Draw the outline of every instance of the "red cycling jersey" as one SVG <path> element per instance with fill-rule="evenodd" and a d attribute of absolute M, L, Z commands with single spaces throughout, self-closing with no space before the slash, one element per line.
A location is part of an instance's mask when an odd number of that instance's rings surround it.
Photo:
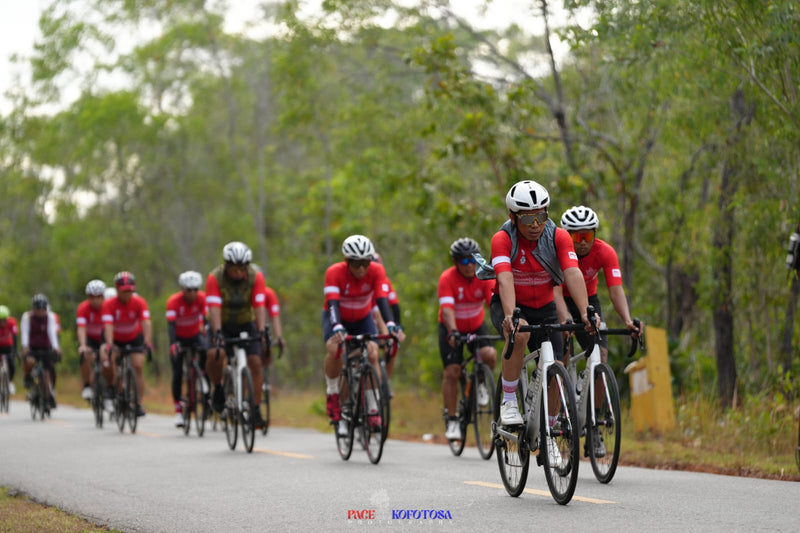
<path fill-rule="evenodd" d="M 9 317 L 5 320 L 5 324 L 0 325 L 0 347 L 10 347 L 14 346 L 14 337 L 19 335 L 18 325 L 14 317 Z"/>
<path fill-rule="evenodd" d="M 509 235 L 504 230 L 500 230 L 493 237 L 491 241 L 491 262 L 496 273 L 511 272 L 514 278 L 514 282 L 516 303 L 536 309 L 540 308 L 554 301 L 553 289 L 554 285 L 553 279 L 535 258 L 532 253 L 539 241 L 530 241 L 519 234 L 518 239 L 518 253 L 512 264 L 511 259 L 512 244 Z M 578 267 L 578 259 L 569 233 L 562 228 L 555 228 L 555 244 L 558 258 L 562 271 L 572 267 Z M 497 293 L 499 287 L 495 286 L 494 292 Z"/>
<path fill-rule="evenodd" d="M 598 279 L 598 274 L 602 268 L 606 282 L 608 287 L 622 285 L 621 271 L 619 266 L 617 253 L 611 245 L 599 239 L 595 239 L 595 241 L 587 255 L 579 258 L 579 267 L 583 275 L 586 284 L 587 296 L 592 296 L 597 293 Z M 563 291 L 565 297 L 570 295 L 565 285 Z"/>
<path fill-rule="evenodd" d="M 209 307 L 222 307 L 223 300 L 218 281 L 212 272 L 207 278 L 206 283 L 206 302 Z M 265 283 L 263 275 L 260 271 L 257 271 L 255 276 L 254 283 L 251 293 L 250 302 L 252 308 L 265 307 Z"/>
<path fill-rule="evenodd" d="M 265 286 L 265 300 L 268 313 L 270 317 L 280 316 L 280 306 L 278 298 L 276 293 L 270 286 Z"/>
<path fill-rule="evenodd" d="M 206 297 L 204 291 L 197 291 L 197 295 L 194 301 L 190 303 L 185 300 L 182 292 L 178 292 L 173 294 L 168 298 L 166 306 L 166 318 L 168 322 L 173 322 L 175 326 L 175 333 L 178 338 L 183 339 L 188 339 L 196 336 L 201 333 L 204 325 L 204 317 L 207 313 Z"/>
<path fill-rule="evenodd" d="M 359 279 L 352 275 L 346 262 L 343 261 L 332 265 L 326 269 L 324 287 L 325 309 L 328 309 L 328 302 L 332 300 L 338 300 L 342 321 L 351 322 L 357 322 L 367 317 L 371 311 L 373 304 L 379 298 L 387 297 L 386 290 L 387 286 L 385 270 L 383 266 L 375 262 L 370 262 L 364 277 Z"/>
<path fill-rule="evenodd" d="M 396 292 L 393 287 L 391 280 L 387 276 L 385 280 L 384 291 L 386 294 L 388 301 L 389 305 L 394 305 L 399 304 L 399 300 Z"/>
<path fill-rule="evenodd" d="M 134 341 L 142 331 L 141 321 L 150 320 L 150 315 L 147 303 L 144 298 L 134 294 L 126 305 L 119 301 L 119 297 L 113 297 L 104 301 L 101 309 L 103 324 L 113 324 L 113 340 L 116 342 L 126 343 Z"/>
<path fill-rule="evenodd" d="M 97 342 L 102 342 L 103 331 L 102 310 L 95 310 L 87 299 L 80 303 L 76 312 L 76 324 L 78 328 L 85 328 L 87 338 Z"/>
<path fill-rule="evenodd" d="M 450 308 L 454 309 L 457 330 L 464 333 L 473 332 L 479 328 L 484 323 L 484 303 L 489 304 L 494 286 L 495 280 L 481 280 L 476 277 L 467 278 L 462 275 L 454 265 L 444 271 L 439 278 L 438 287 L 439 308 L 438 321 L 444 325 L 442 308 Z"/>

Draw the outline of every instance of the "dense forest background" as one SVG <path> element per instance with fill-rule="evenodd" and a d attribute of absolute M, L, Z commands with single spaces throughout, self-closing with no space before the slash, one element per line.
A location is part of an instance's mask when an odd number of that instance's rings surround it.
<path fill-rule="evenodd" d="M 477 30 L 445 1 L 324 0 L 315 11 L 300 1 L 266 2 L 256 23 L 271 30 L 262 39 L 224 32 L 225 3 L 199 0 L 53 0 L 40 17 L 42 36 L 29 58 L 31 78 L 8 94 L 14 109 L 0 119 L 0 299 L 19 317 L 35 292 L 45 292 L 62 319 L 66 367 L 75 369 L 74 313 L 87 280 L 130 269 L 151 308 L 158 351 L 152 372 L 167 371 L 164 305 L 183 269 L 207 272 L 221 261 L 221 247 L 230 240 L 246 241 L 281 299 L 288 352 L 276 367 L 279 381 L 292 386 L 320 385 L 323 348 L 320 327 L 323 272 L 340 257 L 340 242 L 352 232 L 371 236 L 400 296 L 407 338 L 395 378 L 406 385 L 438 389 L 441 370 L 435 334 L 438 274 L 449 266 L 448 247 L 454 238 L 472 236 L 485 248 L 506 215 L 503 198 L 511 183 L 532 178 L 549 188 L 553 220 L 572 205 L 591 205 L 602 219 L 598 236 L 617 247 L 634 316 L 668 330 L 675 391 L 702 391 L 729 405 L 744 393 L 796 393 L 800 368 L 795 313 L 800 287 L 784 266 L 787 238 L 800 218 L 800 85 L 800 10 L 794 0 L 531 1 L 525 13 L 509 12 L 509 20 L 538 19 L 545 30 L 533 36 L 514 24 L 503 30 Z M 565 25 L 554 25 L 553 11 L 581 15 Z M 599 291 L 611 324 L 617 324 L 602 280 Z M 571 47 L 566 58 L 552 52 L 557 38 Z M 64 102 L 67 89 L 80 87 L 80 97 Z M 624 346 L 611 359 L 621 369 Z"/>

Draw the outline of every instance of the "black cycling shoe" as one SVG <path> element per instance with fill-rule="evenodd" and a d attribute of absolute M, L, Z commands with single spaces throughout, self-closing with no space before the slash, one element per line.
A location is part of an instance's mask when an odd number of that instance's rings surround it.
<path fill-rule="evenodd" d="M 257 409 L 254 413 L 254 425 L 256 429 L 261 429 L 265 426 L 265 422 L 262 417 L 260 413 Z"/>
<path fill-rule="evenodd" d="M 219 413 L 223 412 L 225 401 L 225 397 L 223 387 L 220 385 L 214 387 L 212 402 L 212 406 L 213 410 Z"/>
<path fill-rule="evenodd" d="M 33 380 L 31 376 L 27 375 L 28 376 L 24 376 L 23 384 L 26 389 L 30 389 L 31 388 L 33 384 Z"/>
<path fill-rule="evenodd" d="M 136 416 L 138 417 L 142 417 L 146 415 L 146 413 L 142 407 L 141 404 L 137 404 L 136 407 Z"/>

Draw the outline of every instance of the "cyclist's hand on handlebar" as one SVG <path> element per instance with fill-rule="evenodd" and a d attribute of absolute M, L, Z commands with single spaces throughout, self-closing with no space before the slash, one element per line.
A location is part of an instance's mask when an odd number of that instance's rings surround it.
<path fill-rule="evenodd" d="M 180 344 L 176 342 L 170 345 L 170 357 L 174 360 L 180 351 Z"/>
<path fill-rule="evenodd" d="M 343 325 L 339 324 L 335 324 L 333 328 L 333 334 L 338 337 L 339 342 L 344 342 L 347 333 L 346 330 Z"/>
<path fill-rule="evenodd" d="M 456 347 L 457 339 L 460 335 L 459 331 L 455 329 L 454 329 L 449 332 L 449 333 L 447 337 L 448 344 L 452 347 Z"/>
<path fill-rule="evenodd" d="M 626 323 L 625 326 L 631 333 L 631 338 L 638 338 L 641 332 L 641 324 L 638 319 L 634 319 Z"/>
<path fill-rule="evenodd" d="M 223 334 L 221 330 L 217 330 L 214 334 L 214 342 L 215 346 L 220 347 L 220 346 L 224 345 L 224 338 Z"/>
<path fill-rule="evenodd" d="M 149 342 L 145 342 L 145 346 L 146 356 L 148 362 L 152 362 L 153 351 L 153 347 L 151 343 Z"/>

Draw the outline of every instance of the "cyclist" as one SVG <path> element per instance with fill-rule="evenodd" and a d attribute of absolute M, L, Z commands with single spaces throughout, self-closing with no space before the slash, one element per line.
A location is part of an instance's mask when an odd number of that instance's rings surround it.
<path fill-rule="evenodd" d="M 212 398 L 212 405 L 215 411 L 221 412 L 224 406 L 224 393 L 222 385 L 223 370 L 227 362 L 223 349 L 217 345 L 223 337 L 239 337 L 241 332 L 246 332 L 249 337 L 266 336 L 266 308 L 265 285 L 263 274 L 251 264 L 252 252 L 243 242 L 233 241 L 225 245 L 222 252 L 224 263 L 218 266 L 206 277 L 206 300 L 209 310 L 208 315 L 210 328 L 215 340 L 215 345 L 209 348 L 206 363 L 206 371 L 211 381 L 215 386 Z M 248 343 L 244 346 L 247 357 L 247 363 L 252 375 L 256 405 L 260 404 L 262 392 L 262 368 L 261 364 L 262 344 L 256 340 Z M 256 409 L 254 422 L 257 428 L 263 427 L 264 421 Z"/>
<path fill-rule="evenodd" d="M 45 370 L 49 374 L 51 392 L 49 402 L 51 408 L 56 408 L 55 395 L 55 383 L 56 379 L 54 363 L 61 359 L 61 352 L 58 338 L 56 321 L 54 313 L 48 309 L 49 305 L 47 297 L 40 293 L 33 296 L 31 303 L 32 309 L 22 315 L 20 323 L 20 339 L 24 361 L 24 383 L 26 388 L 30 388 L 32 384 L 31 372 L 36 363 L 33 351 L 41 351 Z"/>
<path fill-rule="evenodd" d="M 12 395 L 16 393 L 15 387 L 13 381 L 15 370 L 15 364 L 14 360 L 17 352 L 18 340 L 18 326 L 15 318 L 11 316 L 9 308 L 4 305 L 0 305 L 0 356 L 4 357 L 7 363 L 9 374 L 9 393 Z"/>
<path fill-rule="evenodd" d="M 387 274 L 384 289 L 386 293 L 388 302 L 392 312 L 396 326 L 396 341 L 401 344 L 406 337 L 401 321 L 401 311 L 399 303 L 399 299 L 390 279 Z M 388 330 L 381 316 L 380 311 L 375 304 L 372 310 L 373 315 L 378 331 L 383 334 L 387 334 Z M 393 373 L 397 353 L 396 349 L 392 356 L 386 364 L 386 369 L 387 377 L 391 378 Z M 374 255 L 373 260 L 383 265 L 381 256 L 376 252 Z M 381 341 L 382 343 L 387 341 Z"/>
<path fill-rule="evenodd" d="M 585 282 L 588 300 L 602 320 L 601 305 L 597 294 L 598 274 L 603 271 L 613 307 L 627 328 L 634 335 L 638 335 L 638 328 L 633 324 L 622 283 L 622 279 L 617 254 L 613 247 L 604 241 L 596 238 L 596 231 L 599 225 L 599 220 L 596 214 L 591 208 L 583 206 L 575 206 L 564 212 L 561 218 L 561 227 L 570 233 L 579 262 L 579 267 Z M 567 287 L 556 290 L 556 294 L 561 289 L 568 310 L 572 318 L 577 320 L 580 315 L 579 310 Z M 602 361 L 606 363 L 608 351 L 607 339 L 602 337 L 597 341 L 600 345 Z M 580 345 L 585 349 L 589 343 L 589 337 L 586 332 L 578 331 L 575 335 Z"/>
<path fill-rule="evenodd" d="M 101 309 L 103 304 L 106 287 L 105 283 L 97 278 L 87 282 L 85 289 L 86 299 L 77 306 L 76 317 L 78 349 L 80 361 L 80 370 L 83 383 L 82 399 L 92 400 L 93 393 L 91 385 L 92 375 L 92 353 L 95 349 L 99 352 L 102 345 L 103 335 L 103 326 Z"/>
<path fill-rule="evenodd" d="M 198 362 L 201 369 L 205 367 L 207 345 L 205 335 L 205 326 L 207 310 L 205 293 L 199 289 L 203 281 L 200 273 L 195 271 L 185 271 L 178 276 L 178 283 L 181 290 L 169 296 L 166 305 L 166 315 L 170 345 L 170 356 L 172 367 L 172 392 L 174 404 L 176 427 L 183 427 L 184 421 L 180 400 L 183 377 L 183 365 L 179 355 L 181 348 L 197 348 Z"/>
<path fill-rule="evenodd" d="M 324 367 L 326 382 L 326 409 L 332 422 L 337 424 L 337 432 L 342 436 L 346 435 L 347 427 L 341 417 L 341 409 L 339 397 L 339 379 L 343 362 L 337 359 L 337 352 L 346 335 L 373 334 L 378 332 L 371 312 L 374 300 L 390 334 L 394 334 L 398 331 L 386 296 L 385 271 L 383 266 L 372 260 L 375 252 L 372 242 L 364 235 L 351 235 L 344 240 L 342 250 L 345 260 L 332 265 L 326 270 L 324 285 L 324 309 L 322 315 L 322 328 L 326 349 Z M 367 391 L 368 420 L 372 427 L 378 427 L 382 424 L 374 391 Z M 371 364 L 378 368 L 378 345 L 370 340 L 368 344 L 368 356 Z"/>
<path fill-rule="evenodd" d="M 557 310 L 554 298 L 554 286 L 566 283 L 581 313 L 580 317 L 589 329 L 590 325 L 586 312 L 588 304 L 586 289 L 571 239 L 567 231 L 557 227 L 547 215 L 551 197 L 543 186 L 533 180 L 525 180 L 514 184 L 505 196 L 509 219 L 493 237 L 491 243 L 491 262 L 496 273 L 497 281 L 491 304 L 491 318 L 495 327 L 507 340 L 513 329 L 512 316 L 515 306 L 521 309 L 520 324 L 544 324 L 567 320 L 566 309 Z M 503 397 L 501 409 L 501 424 L 514 425 L 523 423 L 516 399 L 516 392 L 526 346 L 532 351 L 538 348 L 544 339 L 540 335 L 532 336 L 528 333 L 518 333 L 510 359 L 502 359 L 502 378 Z M 563 360 L 563 340 L 560 332 L 554 332 L 550 337 L 556 359 Z M 562 462 L 557 449 L 553 445 L 549 452 L 555 464 Z M 550 414 L 550 425 L 555 424 L 556 418 Z"/>
<path fill-rule="evenodd" d="M 286 344 L 282 336 L 282 327 L 280 311 L 280 302 L 274 289 L 265 284 L 265 304 L 272 328 L 271 338 L 274 340 L 274 344 L 282 350 L 285 348 Z M 271 352 L 268 352 L 263 359 L 263 363 L 267 368 L 271 363 Z"/>
<path fill-rule="evenodd" d="M 115 348 L 121 348 L 127 345 L 134 347 L 142 347 L 152 355 L 152 327 L 148 305 L 144 298 L 135 293 L 135 278 L 130 272 L 122 271 L 116 274 L 113 281 L 118 295 L 104 301 L 101 309 L 105 344 L 101 350 L 101 358 L 103 362 L 103 371 L 108 383 L 114 383 L 117 370 L 115 358 L 108 358 Z M 144 391 L 143 367 L 145 355 L 142 350 L 130 353 L 130 362 L 136 376 L 139 402 L 136 407 L 136 415 L 140 417 L 146 414 L 142 406 Z M 110 365 L 105 365 L 110 359 Z"/>
<path fill-rule="evenodd" d="M 478 243 L 470 238 L 459 238 L 450 245 L 450 254 L 453 264 L 440 275 L 438 285 L 439 312 L 438 321 L 438 334 L 440 354 L 444 368 L 442 383 L 442 390 L 445 406 L 449 415 L 445 435 L 448 440 L 461 439 L 461 434 L 458 420 L 455 416 L 456 409 L 458 380 L 461 376 L 461 364 L 463 360 L 463 346 L 458 344 L 455 337 L 460 333 L 483 335 L 488 335 L 489 331 L 484 322 L 484 304 L 489 305 L 495 283 L 491 280 L 481 280 L 476 277 L 476 261 L 472 254 L 481 252 Z M 477 350 L 482 361 L 491 369 L 495 368 L 497 353 L 490 341 L 476 341 L 467 347 L 472 351 Z M 482 382 L 477 392 L 478 403 L 483 406 L 488 405 L 490 393 Z"/>

